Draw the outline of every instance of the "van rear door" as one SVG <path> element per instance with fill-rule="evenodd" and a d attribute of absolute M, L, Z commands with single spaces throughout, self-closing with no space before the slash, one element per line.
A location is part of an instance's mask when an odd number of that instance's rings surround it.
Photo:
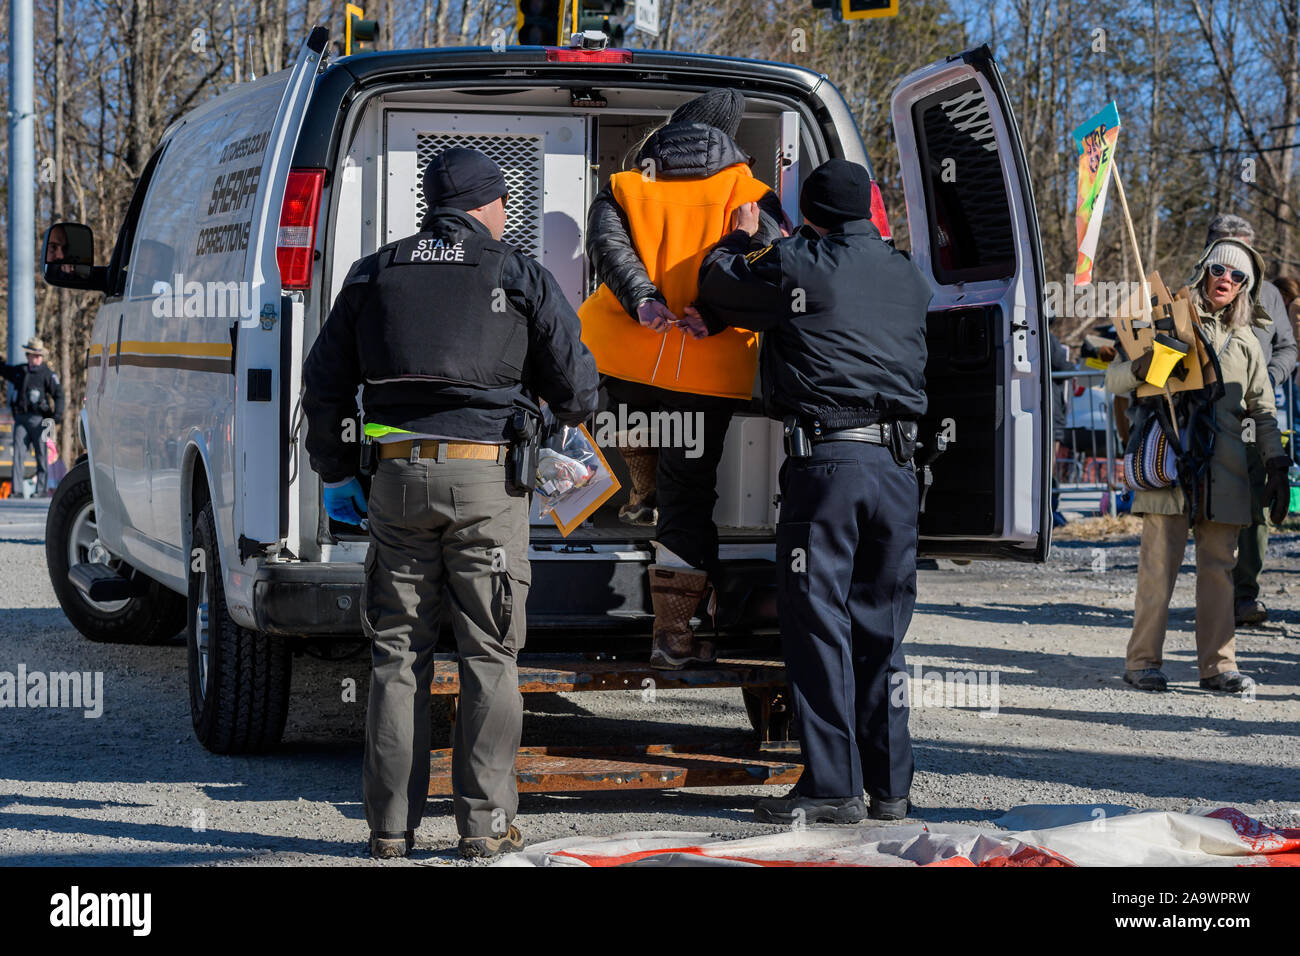
<path fill-rule="evenodd" d="M 284 328 L 293 311 L 283 296 L 276 249 L 281 209 L 295 146 L 328 38 L 327 29 L 316 27 L 300 49 L 267 140 L 248 245 L 246 275 L 250 281 L 251 316 L 240 320 L 235 343 L 235 413 L 236 487 L 234 523 L 242 557 L 277 542 L 282 536 L 282 515 L 286 514 L 283 461 L 287 455 L 287 407 L 283 399 L 282 358 L 291 334 Z"/>
<path fill-rule="evenodd" d="M 933 556 L 983 555 L 1033 561 L 1045 560 L 1050 543 L 1050 384 L 1046 322 L 1043 312 L 1044 275 L 1033 193 L 1017 126 L 992 53 L 986 45 L 923 68 L 903 80 L 892 98 L 891 112 L 900 158 L 913 257 L 934 288 L 927 326 L 929 411 L 921 423 L 923 439 L 940 432 L 948 438 L 947 449 L 932 467 L 934 479 L 920 523 L 920 552 Z"/>

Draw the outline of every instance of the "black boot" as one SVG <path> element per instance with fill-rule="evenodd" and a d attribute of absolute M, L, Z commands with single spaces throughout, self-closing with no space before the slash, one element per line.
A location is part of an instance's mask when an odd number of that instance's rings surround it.
<path fill-rule="evenodd" d="M 804 823 L 824 822 L 839 823 L 858 823 L 866 817 L 866 806 L 861 796 L 832 797 L 810 797 L 799 793 L 796 787 L 783 797 L 759 800 L 755 810 L 756 817 L 762 822 L 788 824 L 798 821 Z"/>

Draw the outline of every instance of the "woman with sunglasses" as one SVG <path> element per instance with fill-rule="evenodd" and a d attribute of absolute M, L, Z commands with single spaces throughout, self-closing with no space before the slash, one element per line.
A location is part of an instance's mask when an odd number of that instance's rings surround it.
<path fill-rule="evenodd" d="M 1169 609 L 1190 526 L 1195 539 L 1197 569 L 1195 630 L 1200 688 L 1239 694 L 1253 689 L 1254 681 L 1238 672 L 1235 658 L 1233 569 L 1239 528 L 1250 523 L 1251 498 L 1246 442 L 1258 443 L 1269 473 L 1265 496 L 1275 525 L 1285 518 L 1289 502 L 1288 471 L 1290 461 L 1283 451 L 1272 392 L 1262 351 L 1251 326 L 1270 322 L 1256 298 L 1263 262 L 1253 248 L 1237 239 L 1215 241 L 1201 257 L 1189 285 L 1207 349 L 1216 354 L 1224 388 L 1213 406 L 1213 430 L 1196 443 L 1207 454 L 1199 501 L 1189 507 L 1181 486 L 1135 491 L 1132 511 L 1143 516 L 1133 629 L 1126 652 L 1125 681 L 1141 690 L 1166 691 L 1162 654 Z M 1152 357 L 1150 352 L 1133 361 L 1111 362 L 1105 387 L 1116 394 L 1129 394 L 1145 379 Z"/>

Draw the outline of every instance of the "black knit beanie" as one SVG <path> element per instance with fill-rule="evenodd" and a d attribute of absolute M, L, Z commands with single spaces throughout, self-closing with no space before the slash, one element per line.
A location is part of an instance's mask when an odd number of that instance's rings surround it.
<path fill-rule="evenodd" d="M 424 198 L 429 207 L 443 206 L 464 210 L 479 208 L 506 194 L 507 190 L 505 179 L 498 165 L 485 154 L 476 149 L 453 147 L 441 151 L 430 160 L 424 172 L 423 181 Z"/>
<path fill-rule="evenodd" d="M 841 159 L 831 159 L 814 170 L 807 178 L 802 188 L 800 199 L 800 210 L 810 223 L 824 228 L 833 229 L 848 221 L 870 218 L 870 197 L 871 181 L 866 169 L 860 164 Z"/>
<path fill-rule="evenodd" d="M 734 138 L 738 131 L 744 109 L 744 97 L 739 91 L 719 88 L 712 90 L 685 103 L 679 107 L 671 114 L 669 123 L 688 122 L 702 123 L 716 127 Z"/>

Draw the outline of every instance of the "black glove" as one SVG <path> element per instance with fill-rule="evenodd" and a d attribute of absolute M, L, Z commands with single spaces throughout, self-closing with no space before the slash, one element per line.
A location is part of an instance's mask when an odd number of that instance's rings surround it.
<path fill-rule="evenodd" d="M 1266 464 L 1267 479 L 1265 487 L 1265 502 L 1269 509 L 1269 517 L 1274 526 L 1280 525 L 1289 514 L 1290 498 L 1289 471 L 1291 460 L 1283 455 L 1270 459 Z"/>
<path fill-rule="evenodd" d="M 1139 381 L 1145 381 L 1155 352 L 1151 349 L 1149 349 L 1131 363 L 1131 370 Z"/>

